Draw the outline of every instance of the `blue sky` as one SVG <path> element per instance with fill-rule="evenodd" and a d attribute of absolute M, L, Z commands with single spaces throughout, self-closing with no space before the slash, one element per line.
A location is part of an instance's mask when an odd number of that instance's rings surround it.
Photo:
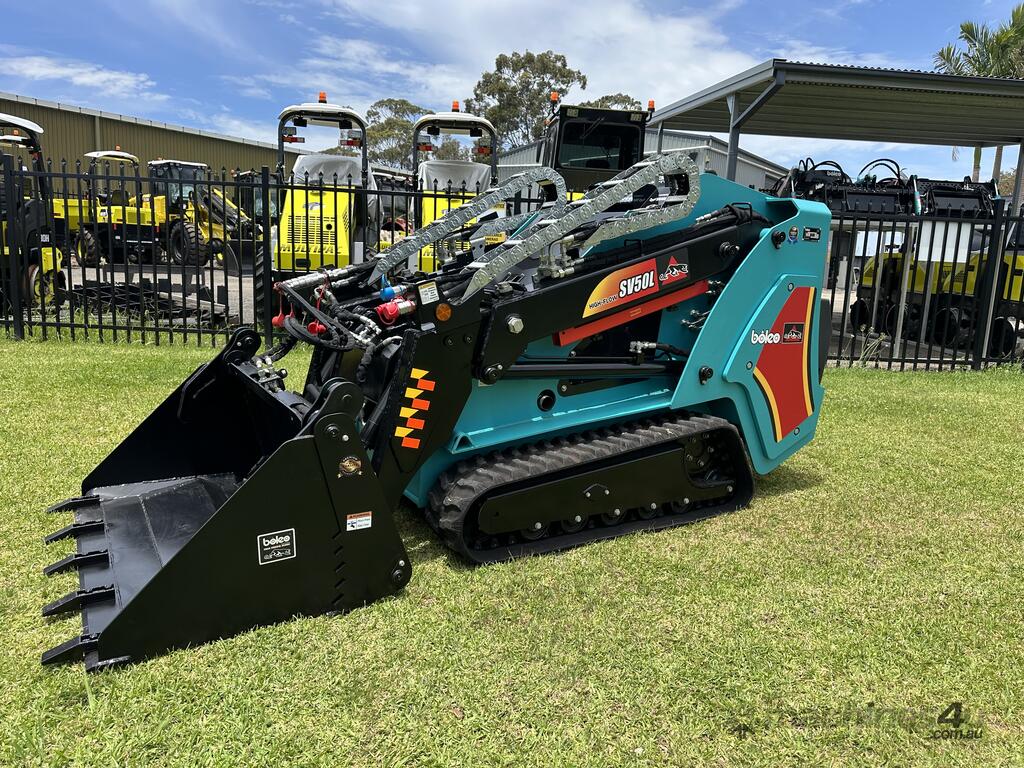
<path fill-rule="evenodd" d="M 277 112 L 285 104 L 314 99 L 317 91 L 326 89 L 332 101 L 364 109 L 376 99 L 396 95 L 437 110 L 469 95 L 478 77 L 499 52 L 553 49 L 567 54 L 571 65 L 588 73 L 587 97 L 620 91 L 663 105 L 773 56 L 805 61 L 930 69 L 934 51 L 954 38 L 961 20 L 997 21 L 1008 16 L 1013 0 L 964 3 L 953 0 L 818 0 L 724 0 L 696 3 L 629 0 L 591 0 L 571 3 L 552 0 L 473 1 L 371 0 L 136 0 L 15 3 L 0 14 L 0 90 L 271 141 Z M 950 149 L 749 136 L 743 146 L 785 165 L 805 156 L 837 158 L 854 174 L 866 161 L 882 155 L 894 156 L 912 172 L 931 177 L 962 177 L 970 172 L 970 150 L 953 162 Z M 1005 156 L 1004 169 L 1017 163 L 1015 148 Z M 990 173 L 992 150 L 987 150 L 983 169 Z"/>

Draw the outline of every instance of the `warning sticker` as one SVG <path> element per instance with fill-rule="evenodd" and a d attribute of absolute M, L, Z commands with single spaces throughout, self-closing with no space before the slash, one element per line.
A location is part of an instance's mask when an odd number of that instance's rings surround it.
<path fill-rule="evenodd" d="M 346 531 L 353 531 L 370 528 L 372 524 L 372 511 L 363 512 L 347 515 L 346 522 Z"/>
<path fill-rule="evenodd" d="M 258 551 L 258 565 L 264 565 L 296 557 L 296 543 L 295 528 L 261 534 L 257 537 Z"/>
<path fill-rule="evenodd" d="M 421 304 L 429 304 L 438 302 L 440 297 L 436 282 L 428 282 L 418 286 L 418 290 Z"/>

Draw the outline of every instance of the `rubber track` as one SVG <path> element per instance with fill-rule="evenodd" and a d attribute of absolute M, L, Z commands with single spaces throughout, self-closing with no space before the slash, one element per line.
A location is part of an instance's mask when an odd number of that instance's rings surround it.
<path fill-rule="evenodd" d="M 596 462 L 700 434 L 706 435 L 723 430 L 739 435 L 736 427 L 726 420 L 715 417 L 672 414 L 663 418 L 651 419 L 515 447 L 476 457 L 461 463 L 442 474 L 431 493 L 427 519 L 449 547 L 471 561 L 482 563 L 505 560 L 520 556 L 556 551 L 641 530 L 656 530 L 683 524 L 719 512 L 745 505 L 746 498 L 731 506 L 719 505 L 696 516 L 690 512 L 665 515 L 647 520 L 629 520 L 617 525 L 588 527 L 577 533 L 562 533 L 537 540 L 483 550 L 471 549 L 463 536 L 465 521 L 478 499 L 501 486 Z M 729 468 L 735 481 L 739 473 L 746 473 L 752 484 L 749 465 L 744 456 L 742 465 Z"/>

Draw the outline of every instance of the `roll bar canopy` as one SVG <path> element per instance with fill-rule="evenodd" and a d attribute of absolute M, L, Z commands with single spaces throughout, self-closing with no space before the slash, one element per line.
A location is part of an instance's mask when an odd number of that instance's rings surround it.
<path fill-rule="evenodd" d="M 279 113 L 278 138 L 278 173 L 283 176 L 283 171 L 285 166 L 284 147 L 286 135 L 285 130 L 290 122 L 295 127 L 310 125 L 325 127 L 336 127 L 339 131 L 357 129 L 362 133 L 360 158 L 362 182 L 365 189 L 368 171 L 367 126 L 365 119 L 357 112 L 347 107 L 321 102 L 314 102 L 288 106 Z"/>
<path fill-rule="evenodd" d="M 37 152 L 41 151 L 41 147 L 39 137 L 44 133 L 44 129 L 39 125 L 31 121 L 12 115 L 4 113 L 0 113 L 0 129 L 9 128 L 19 129 L 29 140 L 24 142 L 18 141 L 13 137 L 5 135 L 5 140 L 9 143 L 18 143 L 27 147 L 30 151 Z"/>
<path fill-rule="evenodd" d="M 412 159 L 413 167 L 412 176 L 416 178 L 419 166 L 419 134 L 425 132 L 434 137 L 442 134 L 481 137 L 485 134 L 489 137 L 490 161 L 492 183 L 497 182 L 497 132 L 492 123 L 485 118 L 468 113 L 451 111 L 425 115 L 414 123 L 412 135 L 413 146 Z"/>
<path fill-rule="evenodd" d="M 86 153 L 84 156 L 91 159 L 98 160 L 106 159 L 111 160 L 120 160 L 128 162 L 134 165 L 138 166 L 140 162 L 138 157 L 132 154 L 118 150 L 99 150 Z"/>
<path fill-rule="evenodd" d="M 203 163 L 170 159 L 160 159 L 151 161 L 147 164 L 150 166 L 165 165 L 176 165 L 193 167 L 206 169 L 210 168 L 207 164 Z"/>

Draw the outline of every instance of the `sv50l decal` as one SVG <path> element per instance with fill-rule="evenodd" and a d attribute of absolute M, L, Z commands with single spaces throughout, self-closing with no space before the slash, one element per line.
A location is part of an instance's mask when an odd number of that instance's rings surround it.
<path fill-rule="evenodd" d="M 618 307 L 623 302 L 643 297 L 657 292 L 660 286 L 656 259 L 651 259 L 617 270 L 604 277 L 592 291 L 583 312 L 583 318 Z"/>

